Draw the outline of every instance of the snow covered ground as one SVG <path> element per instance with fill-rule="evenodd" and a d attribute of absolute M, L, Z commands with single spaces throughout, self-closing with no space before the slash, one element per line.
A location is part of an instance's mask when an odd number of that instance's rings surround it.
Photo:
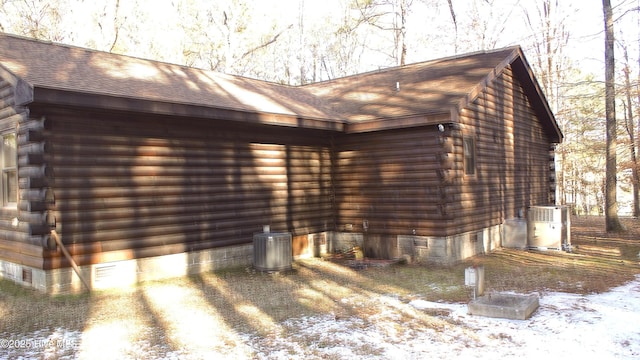
<path fill-rule="evenodd" d="M 184 350 L 176 351 L 169 348 L 155 348 L 144 342 L 136 341 L 117 347 L 126 350 L 111 354 L 108 347 L 99 354 L 107 358 L 211 358 L 304 359 L 314 358 L 353 359 L 417 359 L 428 358 L 443 359 L 556 358 L 632 359 L 640 357 L 640 275 L 634 281 L 605 293 L 586 296 L 562 293 L 540 293 L 540 307 L 527 321 L 487 318 L 468 315 L 466 304 L 435 303 L 416 298 L 409 301 L 390 294 L 371 300 L 378 306 L 369 318 L 344 315 L 330 315 L 290 319 L 280 325 L 281 330 L 269 335 L 237 334 L 237 341 L 224 350 L 217 348 L 207 352 L 205 345 L 197 354 Z M 0 358 L 19 358 L 70 359 L 87 357 L 91 350 L 86 348 L 92 343 L 86 333 L 58 328 L 54 332 L 44 330 L 20 336 L 23 344 L 8 343 L 7 334 L 0 334 Z M 436 315 L 436 321 L 430 322 L 431 317 L 426 314 Z M 341 300 L 347 305 L 351 300 L 349 298 Z"/>
<path fill-rule="evenodd" d="M 438 331 L 410 331 L 399 339 L 387 331 L 393 321 L 393 316 L 386 316 L 387 325 L 381 324 L 375 328 L 361 328 L 357 323 L 362 320 L 348 318 L 338 321 L 329 317 L 319 317 L 288 320 L 298 331 L 301 338 L 317 338 L 320 344 L 331 338 L 341 338 L 344 345 L 325 348 L 319 353 L 347 359 L 359 358 L 356 350 L 361 347 L 378 348 L 381 359 L 420 359 L 424 358 L 453 359 L 537 358 L 541 359 L 570 358 L 628 359 L 640 357 L 640 276 L 632 282 L 603 294 L 585 296 L 562 293 L 546 293 L 541 296 L 539 309 L 526 321 L 479 317 L 468 315 L 466 304 L 447 304 L 416 300 L 407 304 L 417 309 L 449 309 L 452 326 Z M 303 350 L 297 351 L 295 339 L 278 339 L 270 343 L 271 353 L 265 349 L 259 354 L 258 358 L 291 358 L 293 353 L 304 359 Z M 279 347 L 284 349 L 276 352 Z"/>

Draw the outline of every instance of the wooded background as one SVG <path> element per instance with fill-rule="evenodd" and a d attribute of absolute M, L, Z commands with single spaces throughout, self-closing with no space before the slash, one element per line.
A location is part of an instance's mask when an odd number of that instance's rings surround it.
<path fill-rule="evenodd" d="M 557 148 L 558 203 L 575 205 L 576 213 L 603 214 L 605 203 L 606 128 L 604 75 L 605 71 L 603 5 L 600 1 L 566 0 L 316 0 L 233 0 L 211 1 L 185 0 L 0 0 L 0 31 L 46 40 L 218 71 L 292 85 L 321 81 L 358 73 L 474 51 L 494 49 L 518 44 L 522 46 L 566 138 Z M 638 158 L 640 123 L 640 0 L 612 0 L 615 43 L 615 85 L 617 124 L 617 197 L 620 215 L 638 215 Z"/>

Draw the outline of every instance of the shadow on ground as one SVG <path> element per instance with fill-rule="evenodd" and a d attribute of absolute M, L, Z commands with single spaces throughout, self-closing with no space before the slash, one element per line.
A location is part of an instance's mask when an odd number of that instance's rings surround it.
<path fill-rule="evenodd" d="M 599 230 L 604 224 L 601 218 L 575 218 L 571 236 L 576 252 L 501 250 L 448 267 L 416 264 L 357 270 L 319 259 L 296 260 L 292 272 L 266 274 L 243 268 L 157 282 L 144 283 L 129 289 L 98 292 L 84 295 L 50 297 L 23 289 L 4 281 L 0 282 L 0 339 L 48 337 L 55 333 L 65 333 L 73 339 L 72 349 L 0 349 L 0 357 L 21 357 L 58 358 L 75 355 L 82 358 L 141 358 L 156 357 L 195 358 L 212 356 L 252 358 L 256 349 L 251 346 L 252 339 L 272 339 L 297 336 L 286 320 L 315 316 L 330 317 L 337 322 L 344 318 L 355 319 L 358 327 L 375 327 L 381 317 L 395 325 L 385 330 L 397 337 L 412 331 L 432 331 L 456 325 L 444 313 L 420 311 L 406 304 L 413 299 L 466 303 L 472 294 L 464 285 L 464 268 L 473 265 L 485 265 L 485 285 L 488 291 L 513 291 L 521 293 L 560 291 L 584 294 L 603 292 L 633 279 L 639 273 L 640 227 L 637 220 L 625 220 L 629 231 L 624 234 L 606 234 Z M 297 339 L 299 346 L 313 346 L 315 339 Z M 364 355 L 376 353 L 377 349 L 362 349 Z"/>

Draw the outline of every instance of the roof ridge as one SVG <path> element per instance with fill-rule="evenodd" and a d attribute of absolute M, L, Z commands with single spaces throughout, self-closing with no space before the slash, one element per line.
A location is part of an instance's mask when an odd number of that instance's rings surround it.
<path fill-rule="evenodd" d="M 436 58 L 411 63 L 403 65 L 397 65 L 384 68 L 380 68 L 376 70 L 372 70 L 330 79 L 299 85 L 297 87 L 312 87 L 315 85 L 326 84 L 335 81 L 368 75 L 385 73 L 397 70 L 408 69 L 413 67 L 422 66 L 439 62 L 449 61 L 459 59 L 476 56 L 496 53 L 511 50 L 520 50 L 522 46 L 518 45 L 503 47 L 503 48 L 479 50 L 477 51 Z"/>

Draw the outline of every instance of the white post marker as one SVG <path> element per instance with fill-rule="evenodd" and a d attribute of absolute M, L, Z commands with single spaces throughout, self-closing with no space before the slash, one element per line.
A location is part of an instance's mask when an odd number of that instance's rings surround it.
<path fill-rule="evenodd" d="M 473 297 L 475 301 L 476 296 L 482 296 L 484 292 L 484 266 L 475 266 L 473 267 L 469 267 L 465 269 L 465 286 L 473 288 Z"/>

